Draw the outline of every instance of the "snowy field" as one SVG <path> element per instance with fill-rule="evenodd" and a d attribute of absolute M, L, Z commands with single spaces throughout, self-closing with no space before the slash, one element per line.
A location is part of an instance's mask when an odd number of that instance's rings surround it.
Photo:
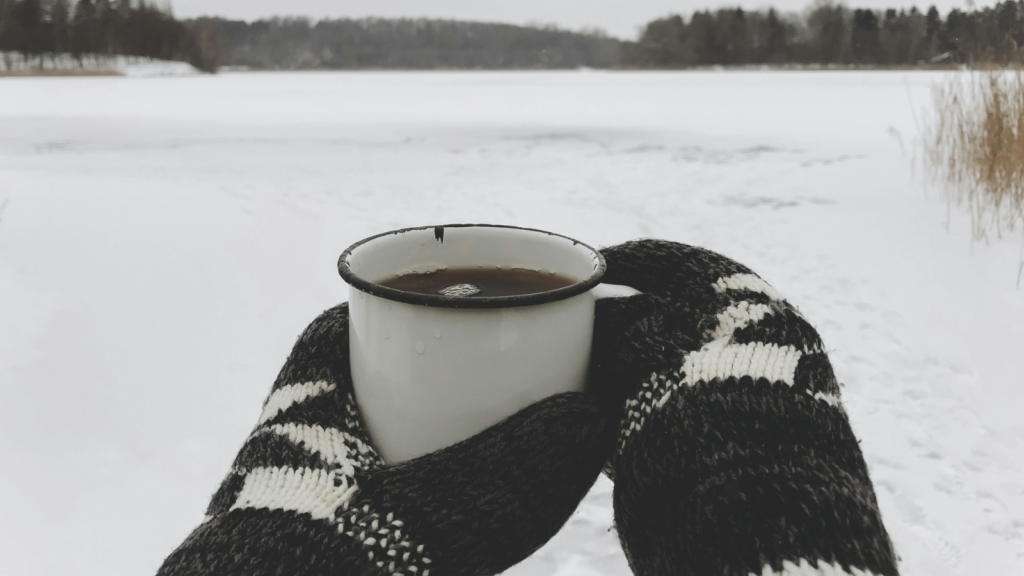
<path fill-rule="evenodd" d="M 785 293 L 820 330 L 832 357 L 906 576 L 1024 575 L 1024 290 L 1015 289 L 1020 238 L 972 246 L 967 219 L 922 183 L 917 127 L 939 73 L 872 72 L 543 73 L 260 73 L 172 78 L 10 78 L 0 83 L 0 576 L 122 576 L 150 574 L 195 525 L 259 413 L 262 402 L 297 334 L 320 312 L 348 297 L 334 264 L 342 249 L 360 238 L 393 228 L 434 223 L 491 222 L 550 229 L 601 246 L 639 237 L 657 237 L 701 245 L 739 259 Z M 602 478 L 559 536 L 508 574 L 517 576 L 629 575 L 612 526 L 611 483 Z"/>

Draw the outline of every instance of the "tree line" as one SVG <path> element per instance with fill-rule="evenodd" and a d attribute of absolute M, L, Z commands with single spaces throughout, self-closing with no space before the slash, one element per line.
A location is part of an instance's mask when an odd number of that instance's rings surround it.
<path fill-rule="evenodd" d="M 148 57 L 156 59 L 186 61 L 204 70 L 213 70 L 214 63 L 202 51 L 194 30 L 185 23 L 174 18 L 170 11 L 143 0 L 4 0 L 0 0 L 0 51 L 18 52 L 26 59 L 41 58 L 45 55 L 70 54 L 79 58 L 84 55 L 112 56 L 117 55 Z"/>
<path fill-rule="evenodd" d="M 206 18 L 193 22 L 204 30 L 204 35 L 222 65 L 269 69 L 322 69 L 384 68 L 395 69 L 502 69 L 612 67 L 619 63 L 620 42 L 597 32 L 572 32 L 552 27 L 530 27 L 505 24 L 423 19 L 325 19 L 314 22 L 306 18 L 271 18 L 249 23 L 218 18 Z"/>
<path fill-rule="evenodd" d="M 1024 62 L 1024 0 L 1005 0 L 991 7 L 967 11 L 953 8 L 944 16 L 933 6 L 922 12 L 916 8 L 877 10 L 849 7 L 826 0 L 820 0 L 802 13 L 781 13 L 773 9 L 749 11 L 738 8 L 696 11 L 689 16 L 671 15 L 648 23 L 637 41 L 620 41 L 597 31 L 572 32 L 556 28 L 426 19 L 344 19 L 272 18 L 249 22 L 217 18 L 181 20 L 147 0 L 0 0 L 0 52 L 20 52 L 25 59 L 56 54 L 123 55 L 187 61 L 210 72 L 221 66 L 242 66 L 258 69 L 469 69 L 592 68 L 677 68 L 712 65 L 853 65 L 888 66 L 991 62 L 1003 64 Z"/>
<path fill-rule="evenodd" d="M 933 5 L 923 13 L 916 8 L 896 10 L 851 9 L 841 4 L 820 1 L 801 14 L 781 14 L 772 8 L 765 11 L 746 11 L 740 8 L 696 11 L 687 20 L 678 14 L 648 22 L 638 42 L 624 43 L 621 64 L 630 67 L 683 67 L 709 65 L 793 64 L 897 66 L 948 63 L 1021 63 L 1024 43 L 1024 0 L 1007 0 L 990 7 L 967 12 L 954 8 L 944 18 Z"/>

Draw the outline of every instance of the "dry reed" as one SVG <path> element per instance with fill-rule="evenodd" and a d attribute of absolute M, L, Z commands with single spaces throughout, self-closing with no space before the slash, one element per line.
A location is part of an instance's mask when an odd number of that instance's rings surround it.
<path fill-rule="evenodd" d="M 949 203 L 967 207 L 971 215 L 973 237 L 977 240 L 987 239 L 993 231 L 998 236 L 1024 228 L 1024 75 L 1019 69 L 1014 71 L 1002 70 L 977 70 L 958 73 L 936 88 L 933 93 L 935 113 L 925 134 L 925 157 L 932 176 L 943 183 Z"/>

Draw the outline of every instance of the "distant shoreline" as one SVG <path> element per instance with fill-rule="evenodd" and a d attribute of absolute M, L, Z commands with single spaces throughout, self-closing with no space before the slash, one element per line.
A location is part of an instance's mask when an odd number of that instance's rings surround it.
<path fill-rule="evenodd" d="M 965 65 L 956 64 L 908 65 L 845 65 L 783 64 L 779 65 L 749 65 L 670 67 L 647 68 L 643 67 L 619 66 L 607 68 L 412 68 L 375 68 L 371 67 L 347 68 L 274 69 L 266 68 L 250 68 L 234 66 L 223 67 L 216 73 L 266 73 L 285 72 L 289 73 L 372 72 L 416 72 L 420 73 L 471 72 L 579 72 L 583 73 L 598 72 L 608 73 L 655 72 L 813 72 L 856 71 L 872 72 L 891 71 L 965 71 L 971 69 Z M 0 78 L 7 77 L 122 77 L 130 75 L 115 69 L 49 68 L 39 69 L 0 70 Z"/>
<path fill-rule="evenodd" d="M 124 76 L 124 74 L 116 70 L 99 70 L 77 69 L 38 69 L 34 70 L 0 71 L 0 77 L 86 77 L 109 76 Z"/>

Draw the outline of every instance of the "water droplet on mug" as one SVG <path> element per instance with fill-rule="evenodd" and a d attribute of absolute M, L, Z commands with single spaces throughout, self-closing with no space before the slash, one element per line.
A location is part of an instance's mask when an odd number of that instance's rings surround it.
<path fill-rule="evenodd" d="M 421 355 L 424 354 L 425 350 L 425 346 L 423 342 L 424 341 L 416 341 L 415 345 L 415 349 L 417 353 Z"/>
<path fill-rule="evenodd" d="M 440 329 L 435 329 L 434 332 L 434 338 L 439 340 L 442 336 L 441 331 Z"/>
<path fill-rule="evenodd" d="M 385 340 L 389 340 L 390 338 L 390 334 L 385 334 L 384 337 Z"/>
<path fill-rule="evenodd" d="M 465 297 L 474 295 L 480 292 L 480 288 L 474 285 L 465 283 L 463 284 L 458 284 L 446 287 L 438 290 L 438 293 L 445 296 L 454 297 Z"/>

